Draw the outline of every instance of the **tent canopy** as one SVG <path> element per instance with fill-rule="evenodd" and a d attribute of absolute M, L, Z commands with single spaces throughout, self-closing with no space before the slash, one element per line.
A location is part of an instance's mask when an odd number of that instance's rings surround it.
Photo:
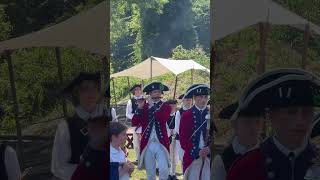
<path fill-rule="evenodd" d="M 149 57 L 149 58 L 142 62 L 130 68 L 117 73 L 111 75 L 111 77 L 115 78 L 116 77 L 131 77 L 129 76 L 136 77 L 142 79 L 147 79 L 151 77 L 154 77 L 163 75 L 168 73 L 172 73 L 176 75 L 177 75 L 188 70 L 194 69 L 197 70 L 202 70 L 208 72 L 210 72 L 210 70 L 192 60 L 174 60 L 166 59 L 155 57 Z"/>
<path fill-rule="evenodd" d="M 22 36 L 8 40 L 0 42 L 0 52 L 6 50 L 10 50 L 23 48 L 36 47 L 75 47 L 87 50 L 90 52 L 104 56 L 107 55 L 107 36 L 110 36 L 107 32 L 107 27 L 108 23 L 106 21 L 108 15 L 107 8 L 107 2 L 105 1 L 88 10 L 70 18 L 65 21 L 45 29 Z"/>
<path fill-rule="evenodd" d="M 213 34 L 215 41 L 223 38 L 226 36 L 239 31 L 245 28 L 260 22 L 268 22 L 272 24 L 279 25 L 287 25 L 303 30 L 305 25 L 309 24 L 311 33 L 320 35 L 320 27 L 312 23 L 290 11 L 284 8 L 280 5 L 270 0 L 219 0 L 214 2 L 213 19 Z"/>

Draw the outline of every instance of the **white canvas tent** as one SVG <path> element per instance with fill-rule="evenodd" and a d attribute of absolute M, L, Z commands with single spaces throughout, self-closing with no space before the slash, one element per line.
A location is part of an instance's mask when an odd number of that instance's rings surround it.
<path fill-rule="evenodd" d="M 107 19 L 108 14 L 107 7 L 107 1 L 104 1 L 96 6 L 69 19 L 65 21 L 39 31 L 35 32 L 19 37 L 0 42 L 0 51 L 17 49 L 33 47 L 75 47 L 87 50 L 90 52 L 104 56 L 107 55 L 107 48 L 108 40 L 109 33 L 107 33 L 107 28 L 108 24 Z"/>
<path fill-rule="evenodd" d="M 192 60 L 173 60 L 155 57 L 152 56 L 140 63 L 130 68 L 117 73 L 111 75 L 111 78 L 121 77 L 133 77 L 139 78 L 143 80 L 143 79 L 147 79 L 163 75 L 168 73 L 172 73 L 176 75 L 174 93 L 173 98 L 175 98 L 176 92 L 177 81 L 178 75 L 186 71 L 191 70 L 199 70 L 204 71 L 210 73 L 209 69 L 199 64 Z M 115 92 L 114 90 L 114 93 L 115 105 L 117 101 L 116 99 Z M 129 78 L 128 79 L 128 84 L 130 87 Z M 193 71 L 192 74 L 192 80 L 190 81 L 193 81 Z M 115 91 L 114 82 L 113 84 L 113 88 Z"/>
<path fill-rule="evenodd" d="M 270 0 L 218 0 L 214 1 L 213 10 L 213 24 L 212 22 L 213 34 L 214 40 L 218 40 L 223 38 L 231 34 L 239 31 L 245 28 L 260 22 L 268 22 L 272 24 L 281 25 L 287 25 L 295 27 L 304 30 L 305 25 L 309 24 L 311 32 L 320 35 L 320 27 L 307 20 L 284 8 L 280 5 Z"/>
<path fill-rule="evenodd" d="M 130 68 L 117 73 L 111 75 L 112 78 L 119 77 L 136 77 L 142 79 L 146 79 L 154 77 L 163 75 L 168 73 L 172 73 L 176 75 L 176 76 L 179 74 L 189 70 L 200 70 L 208 72 L 210 72 L 211 71 L 207 68 L 199 64 L 192 60 L 173 60 L 155 57 L 149 57 L 149 58 L 138 64 Z"/>

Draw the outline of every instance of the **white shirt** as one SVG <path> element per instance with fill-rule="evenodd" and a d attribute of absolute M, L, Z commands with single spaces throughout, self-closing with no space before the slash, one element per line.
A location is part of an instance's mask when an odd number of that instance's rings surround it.
<path fill-rule="evenodd" d="M 71 158 L 71 152 L 70 137 L 69 128 L 67 123 L 66 120 L 64 120 L 58 124 L 53 145 L 52 154 L 51 171 L 55 177 L 60 179 L 63 180 L 70 180 L 77 166 L 77 164 L 70 164 L 69 162 Z M 76 114 L 81 118 L 84 120 L 89 120 L 87 119 L 92 118 L 103 115 L 104 106 L 101 104 L 97 105 L 97 106 L 95 111 L 91 113 L 86 112 L 82 107 L 76 107 Z"/>
<path fill-rule="evenodd" d="M 114 148 L 110 143 L 110 162 L 116 162 L 123 163 L 127 162 L 125 154 L 120 147 L 119 149 Z M 119 176 L 119 180 L 129 180 L 129 174 L 126 174 L 120 177 Z"/>
<path fill-rule="evenodd" d="M 174 132 L 175 134 L 179 133 L 179 131 L 181 116 L 180 111 L 177 111 L 175 117 L 175 125 Z M 187 110 L 191 108 L 187 108 L 183 106 L 183 108 L 182 106 L 183 110 Z"/>
<path fill-rule="evenodd" d="M 19 163 L 16 152 L 15 151 L 12 147 L 8 146 L 7 145 L 4 154 L 4 162 L 6 170 L 8 176 L 8 180 L 20 180 L 21 176 L 21 173 Z"/>
<path fill-rule="evenodd" d="M 133 112 L 132 114 L 132 103 L 131 99 L 129 100 L 128 100 L 126 108 L 126 117 L 131 120 L 133 118 L 134 114 Z M 142 98 L 144 96 L 140 95 L 142 96 L 134 96 L 133 98 L 137 100 L 138 99 Z"/>
<path fill-rule="evenodd" d="M 223 161 L 221 156 L 220 155 L 216 155 L 213 161 L 212 172 L 214 178 L 212 179 L 219 180 L 225 180 L 227 175 Z M 231 144 L 235 153 L 237 154 L 241 154 L 242 155 L 251 150 L 257 147 L 259 145 L 254 146 L 254 147 L 249 149 L 245 146 L 241 145 L 239 141 L 237 136 L 232 140 L 232 144 Z"/>

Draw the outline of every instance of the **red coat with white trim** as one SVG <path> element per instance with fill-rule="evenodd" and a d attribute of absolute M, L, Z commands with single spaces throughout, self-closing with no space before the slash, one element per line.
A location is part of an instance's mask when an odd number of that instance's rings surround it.
<path fill-rule="evenodd" d="M 132 125 L 135 126 L 141 125 L 142 129 L 142 134 L 140 146 L 140 153 L 142 153 L 148 143 L 150 135 L 152 131 L 150 126 L 156 127 L 156 129 L 157 137 L 160 142 L 168 151 L 169 153 L 169 146 L 170 146 L 168 134 L 166 125 L 168 120 L 170 119 L 171 107 L 165 103 L 161 101 L 162 104 L 161 104 L 159 109 L 154 113 L 155 119 L 155 125 L 151 124 L 149 124 L 150 119 L 153 118 L 150 116 L 152 116 L 150 112 L 151 110 L 148 103 L 145 103 L 143 110 L 136 110 L 140 113 L 135 113 L 135 114 L 132 119 Z"/>
<path fill-rule="evenodd" d="M 199 152 L 200 150 L 199 145 L 201 133 L 202 132 L 205 137 L 206 133 L 207 123 L 206 123 L 202 126 L 201 130 L 197 131 L 193 136 L 193 134 L 201 125 L 205 120 L 205 116 L 208 112 L 208 109 L 205 109 L 201 116 L 200 113 L 193 105 L 193 107 L 182 114 L 180 122 L 179 133 L 180 143 L 182 148 L 185 152 L 184 151 L 183 162 L 183 172 L 185 172 L 190 165 L 191 165 L 194 160 L 199 158 Z"/>

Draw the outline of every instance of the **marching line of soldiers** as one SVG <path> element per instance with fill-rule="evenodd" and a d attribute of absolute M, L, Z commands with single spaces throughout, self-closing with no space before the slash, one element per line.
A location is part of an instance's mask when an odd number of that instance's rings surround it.
<path fill-rule="evenodd" d="M 134 130 L 134 149 L 136 153 L 138 169 L 146 169 L 147 180 L 152 180 L 156 179 L 157 169 L 159 169 L 159 180 L 176 179 L 176 167 L 179 159 L 183 168 L 183 173 L 184 179 L 201 179 L 205 180 L 210 179 L 210 143 L 211 137 L 209 137 L 210 119 L 208 104 L 210 89 L 206 84 L 195 84 L 190 86 L 185 94 L 181 95 L 178 99 L 182 100 L 181 108 L 177 111 L 177 100 L 172 100 L 164 101 L 163 96 L 164 92 L 169 91 L 168 87 L 160 82 L 153 82 L 142 88 L 141 84 L 134 85 L 130 90 L 134 96 L 128 101 L 126 111 L 126 117 L 131 120 Z M 142 90 L 148 97 L 142 96 Z"/>
<path fill-rule="evenodd" d="M 320 107 L 320 81 L 319 77 L 300 69 L 275 69 L 260 76 L 250 83 L 240 97 L 238 101 L 224 108 L 219 114 L 220 119 L 230 119 L 231 124 L 234 131 L 234 135 L 231 142 L 220 155 L 215 155 L 212 165 L 212 173 L 213 179 L 222 180 L 238 180 L 242 179 L 251 180 L 270 180 L 274 179 L 279 180 L 295 180 L 320 179 L 319 154 L 319 149 L 311 143 L 311 138 L 317 137 L 320 132 L 319 114 L 316 116 L 316 107 Z M 264 139 L 259 138 L 262 128 L 262 120 L 266 120 L 270 121 L 273 133 Z"/>

